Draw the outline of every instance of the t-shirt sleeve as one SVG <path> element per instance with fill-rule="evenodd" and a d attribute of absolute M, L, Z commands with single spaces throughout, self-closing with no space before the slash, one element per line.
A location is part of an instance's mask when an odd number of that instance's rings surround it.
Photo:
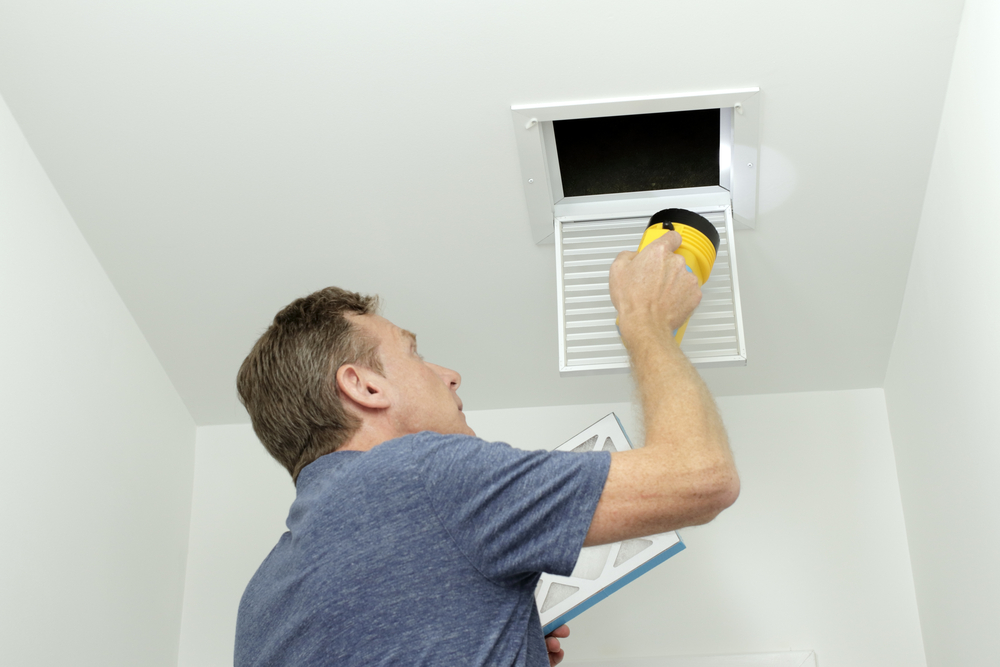
<path fill-rule="evenodd" d="M 480 573 L 495 583 L 506 586 L 515 585 L 540 571 L 567 576 L 572 572 L 587 533 L 610 467 L 610 454 L 606 452 L 575 453 L 518 450 L 503 443 L 489 443 L 472 436 L 435 436 L 421 458 L 426 491 L 432 509 L 457 546 Z"/>

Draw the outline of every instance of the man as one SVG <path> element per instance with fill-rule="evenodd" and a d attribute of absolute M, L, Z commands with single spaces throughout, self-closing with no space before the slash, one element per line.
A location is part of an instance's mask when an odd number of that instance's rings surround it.
<path fill-rule="evenodd" d="M 570 575 L 581 547 L 650 535 L 711 520 L 736 499 L 740 487 L 722 424 L 709 392 L 671 336 L 700 302 L 700 288 L 675 251 L 681 236 L 672 231 L 639 253 L 622 252 L 610 269 L 611 293 L 644 411 L 645 447 L 625 453 L 528 452 L 476 439 L 463 414 L 458 373 L 424 361 L 417 352 L 415 336 L 376 314 L 374 299 L 331 287 L 296 301 L 280 312 L 242 365 L 237 386 L 264 447 L 289 470 L 298 488 L 284 534 L 248 585 L 240 606 L 236 640 L 236 667 L 275 665 L 555 665 L 563 658 L 558 638 L 569 634 L 565 627 L 544 640 L 532 594 L 540 572 Z"/>

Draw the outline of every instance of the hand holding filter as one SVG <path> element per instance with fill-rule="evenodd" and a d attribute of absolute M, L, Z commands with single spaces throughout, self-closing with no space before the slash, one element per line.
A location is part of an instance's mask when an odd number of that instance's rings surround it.
<path fill-rule="evenodd" d="M 701 215 L 685 209 L 672 208 L 661 210 L 653 215 L 641 239 L 638 251 L 641 252 L 648 244 L 672 230 L 677 231 L 682 237 L 681 245 L 675 252 L 684 257 L 688 270 L 692 272 L 698 280 L 700 286 L 706 282 L 712 270 L 720 242 L 720 237 L 714 225 Z M 679 345 L 682 341 L 688 322 L 685 322 L 675 333 L 675 340 Z"/>

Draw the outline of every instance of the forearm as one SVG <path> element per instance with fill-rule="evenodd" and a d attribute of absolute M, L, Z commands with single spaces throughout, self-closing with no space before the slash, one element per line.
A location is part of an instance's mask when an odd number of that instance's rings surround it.
<path fill-rule="evenodd" d="M 629 353 L 642 407 L 646 438 L 645 447 L 651 457 L 655 454 L 657 466 L 670 471 L 671 483 L 677 484 L 679 479 L 687 480 L 691 487 L 691 493 L 704 497 L 706 513 L 702 518 L 706 521 L 734 501 L 738 491 L 738 479 L 725 430 L 713 398 L 701 377 L 675 342 L 670 331 L 658 330 L 655 324 L 629 323 L 622 336 Z"/>

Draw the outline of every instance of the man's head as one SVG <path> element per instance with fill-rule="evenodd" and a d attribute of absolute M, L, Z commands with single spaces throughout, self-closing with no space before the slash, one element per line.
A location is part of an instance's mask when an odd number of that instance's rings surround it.
<path fill-rule="evenodd" d="M 239 396 L 251 416 L 255 431 L 269 453 L 287 468 L 295 481 L 303 467 L 320 457 L 355 442 L 360 429 L 368 442 L 425 430 L 469 433 L 456 391 L 460 383 L 459 374 L 423 361 L 416 353 L 415 337 L 377 315 L 378 299 L 331 287 L 297 300 L 279 312 L 243 363 L 236 379 Z"/>
<path fill-rule="evenodd" d="M 377 342 L 381 369 L 376 369 L 357 364 L 344 364 L 336 372 L 337 393 L 349 410 L 362 416 L 366 426 L 372 427 L 379 440 L 422 431 L 474 434 L 467 424 L 457 392 L 462 380 L 457 372 L 428 362 L 418 353 L 415 334 L 400 328 L 384 318 L 374 314 L 350 315 L 349 320 Z M 358 442 L 358 448 L 366 449 L 368 442 Z"/>

